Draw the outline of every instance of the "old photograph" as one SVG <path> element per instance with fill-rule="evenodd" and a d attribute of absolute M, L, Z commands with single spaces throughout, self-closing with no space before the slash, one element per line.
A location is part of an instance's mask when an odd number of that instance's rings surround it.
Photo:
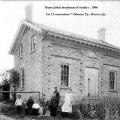
<path fill-rule="evenodd" d="M 73 2 L 63 1 L 56 2 L 52 1 L 48 3 L 47 1 L 41 2 L 36 1 L 34 2 L 2 2 L 1 0 L 0 5 L 0 81 L 0 117 L 13 120 L 18 119 L 52 119 L 59 120 L 59 118 L 64 119 L 84 119 L 119 120 L 120 118 L 120 11 L 120 1 L 115 1 L 96 2 L 94 1 L 89 2 L 77 1 Z"/>

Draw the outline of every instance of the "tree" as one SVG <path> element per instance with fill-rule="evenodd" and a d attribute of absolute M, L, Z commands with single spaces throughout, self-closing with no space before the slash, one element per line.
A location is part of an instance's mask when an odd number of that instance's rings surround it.
<path fill-rule="evenodd" d="M 2 99 L 5 100 L 9 100 L 10 96 L 9 89 L 10 91 L 10 85 L 9 76 L 9 72 L 7 70 L 3 70 L 0 74 L 1 82 L 2 87 L 2 91 L 7 91 L 5 92 L 3 92 L 2 95 Z M 8 91 L 8 93 L 6 92 Z"/>
<path fill-rule="evenodd" d="M 1 77 L 2 82 L 5 82 L 9 80 L 9 74 L 7 70 L 3 70 L 0 74 L 0 79 Z"/>
<path fill-rule="evenodd" d="M 17 88 L 19 85 L 20 76 L 18 72 L 16 70 L 12 70 L 10 76 L 10 81 L 11 87 L 14 89 L 11 91 L 16 92 Z M 15 101 L 16 97 L 16 93 L 12 93 L 13 98 Z"/>

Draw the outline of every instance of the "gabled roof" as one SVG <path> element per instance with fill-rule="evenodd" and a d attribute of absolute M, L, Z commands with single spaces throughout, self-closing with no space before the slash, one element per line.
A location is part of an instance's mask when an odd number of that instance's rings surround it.
<path fill-rule="evenodd" d="M 57 36 L 66 37 L 66 40 L 73 41 L 71 42 L 76 42 L 81 44 L 82 43 L 88 43 L 86 44 L 90 43 L 91 46 L 92 44 L 95 45 L 99 46 L 101 48 L 107 48 L 105 49 L 109 48 L 107 49 L 115 51 L 114 50 L 116 51 L 114 52 L 119 52 L 120 54 L 120 47 L 115 46 L 105 41 L 97 39 L 90 38 L 85 36 L 80 35 L 69 32 L 63 31 L 50 27 L 43 25 L 37 23 L 24 20 L 21 23 L 17 33 L 14 41 L 9 52 L 11 54 L 15 53 L 14 52 L 15 47 L 21 36 L 22 32 L 24 32 L 26 26 L 34 30 L 35 31 L 37 31 L 39 33 L 46 32 L 48 34 L 52 34 Z"/>

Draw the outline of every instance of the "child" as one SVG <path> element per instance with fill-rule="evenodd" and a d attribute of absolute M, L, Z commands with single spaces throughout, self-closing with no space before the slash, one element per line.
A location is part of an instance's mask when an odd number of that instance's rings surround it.
<path fill-rule="evenodd" d="M 34 103 L 32 107 L 32 114 L 37 116 L 39 114 L 39 110 L 42 110 L 40 108 L 42 107 L 36 102 L 38 101 L 34 100 Z"/>
<path fill-rule="evenodd" d="M 18 97 L 16 101 L 15 100 L 15 105 L 17 108 L 17 114 L 21 114 L 22 112 L 22 108 L 23 100 L 21 99 L 21 95 L 18 95 Z"/>

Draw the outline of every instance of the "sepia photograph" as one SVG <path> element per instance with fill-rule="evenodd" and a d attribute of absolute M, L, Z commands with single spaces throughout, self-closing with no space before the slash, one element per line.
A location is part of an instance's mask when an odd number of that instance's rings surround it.
<path fill-rule="evenodd" d="M 110 1 L 112 2 L 104 1 L 59 1 L 37 1 L 11 2 L 5 1 L 7 2 L 0 1 L 0 120 L 39 120 L 37 119 L 54 120 L 64 119 L 71 120 L 79 119 L 90 120 L 120 120 L 120 11 L 120 1 Z"/>

